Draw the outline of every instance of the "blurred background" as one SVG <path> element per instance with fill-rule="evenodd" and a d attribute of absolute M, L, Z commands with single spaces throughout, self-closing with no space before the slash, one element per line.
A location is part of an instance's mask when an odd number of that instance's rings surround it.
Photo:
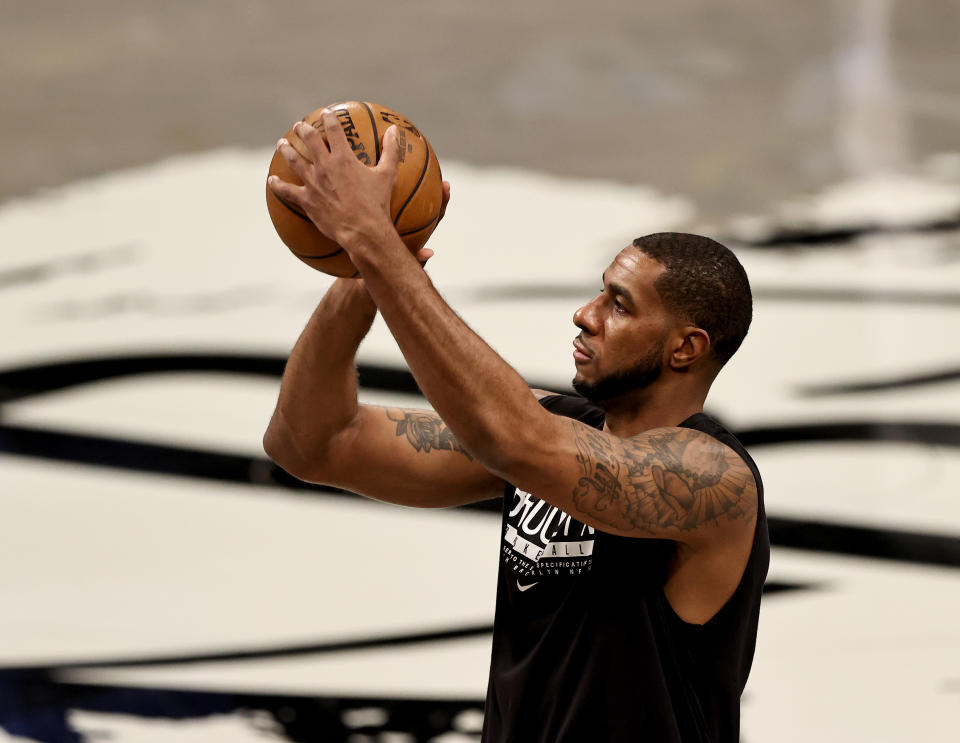
<path fill-rule="evenodd" d="M 69 3 L 7 0 L 0 5 L 0 536 L 0 741 L 478 741 L 489 658 L 499 534 L 498 506 L 421 513 L 297 483 L 268 463 L 260 446 L 287 353 L 331 280 L 295 260 L 275 235 L 264 205 L 264 180 L 274 144 L 294 120 L 329 102 L 375 100 L 412 118 L 434 145 L 454 196 L 447 216 L 432 238 L 431 276 L 451 305 L 536 387 L 569 390 L 573 310 L 598 291 L 601 271 L 637 235 L 663 230 L 701 231 L 730 245 L 749 271 L 757 303 L 752 334 L 716 384 L 707 407 L 747 443 L 764 475 L 773 551 L 755 662 L 743 703 L 744 742 L 952 740 L 960 701 L 960 355 L 960 3 L 951 0 L 767 2 L 438 2 L 354 4 L 194 0 Z M 363 401 L 425 406 L 387 330 L 378 322 L 359 354 Z"/>

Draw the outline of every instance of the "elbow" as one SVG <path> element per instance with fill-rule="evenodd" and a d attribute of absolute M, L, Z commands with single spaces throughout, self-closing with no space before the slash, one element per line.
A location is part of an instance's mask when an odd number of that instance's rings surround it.
<path fill-rule="evenodd" d="M 269 459 L 292 476 L 301 480 L 318 483 L 323 481 L 323 471 L 324 451 L 307 451 L 294 433 L 276 414 L 265 431 L 262 441 L 263 449 Z"/>
<path fill-rule="evenodd" d="M 262 447 L 268 458 L 278 466 L 292 475 L 297 476 L 295 470 L 299 469 L 291 456 L 291 449 L 287 438 L 273 419 L 265 432 L 262 441 Z"/>
<path fill-rule="evenodd" d="M 509 482 L 514 483 L 529 469 L 531 454 L 538 442 L 526 440 L 530 437 L 515 434 L 506 437 L 493 435 L 474 441 L 467 447 L 488 471 Z"/>
<path fill-rule="evenodd" d="M 263 435 L 262 444 L 263 450 L 269 459 L 279 466 L 285 469 L 284 465 L 285 459 L 281 436 L 273 420 Z"/>
<path fill-rule="evenodd" d="M 540 418 L 529 419 L 527 424 L 508 428 L 510 435 L 491 440 L 484 453 L 478 456 L 488 470 L 505 480 L 515 485 L 542 477 L 544 470 L 550 470 L 556 454 L 556 432 L 553 427 L 552 416 L 541 419 L 548 425 L 539 425 Z"/>

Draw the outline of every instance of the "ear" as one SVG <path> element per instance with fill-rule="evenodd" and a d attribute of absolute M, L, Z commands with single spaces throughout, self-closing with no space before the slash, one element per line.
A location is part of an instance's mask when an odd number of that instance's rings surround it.
<path fill-rule="evenodd" d="M 696 326 L 689 325 L 682 328 L 669 359 L 670 368 L 676 371 L 687 371 L 695 364 L 709 355 L 711 347 L 711 340 L 709 334 L 704 330 Z"/>

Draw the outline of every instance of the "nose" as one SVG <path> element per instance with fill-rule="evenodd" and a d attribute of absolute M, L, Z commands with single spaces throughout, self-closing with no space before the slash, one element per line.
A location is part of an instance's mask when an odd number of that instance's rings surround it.
<path fill-rule="evenodd" d="M 596 309 L 597 298 L 595 298 L 574 312 L 573 319 L 574 325 L 590 335 L 596 335 L 598 330 L 598 317 Z"/>

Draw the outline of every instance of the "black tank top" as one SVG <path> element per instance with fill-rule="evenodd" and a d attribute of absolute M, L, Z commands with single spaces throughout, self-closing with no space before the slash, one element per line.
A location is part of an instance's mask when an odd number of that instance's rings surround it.
<path fill-rule="evenodd" d="M 740 583 L 727 603 L 704 625 L 689 624 L 676 615 L 663 593 L 669 559 L 675 546 L 671 541 L 623 537 L 592 529 L 531 494 L 506 486 L 492 657 L 482 740 L 486 743 L 618 743 L 626 741 L 738 743 L 740 702 L 754 654 L 761 594 L 769 563 L 769 542 L 760 475 L 755 464 L 737 439 L 711 418 L 701 412 L 678 424 L 708 433 L 736 451 L 752 471 L 758 487 L 758 513 L 752 551 Z M 540 401 L 547 410 L 602 428 L 604 411 L 575 396 L 547 396 Z"/>

